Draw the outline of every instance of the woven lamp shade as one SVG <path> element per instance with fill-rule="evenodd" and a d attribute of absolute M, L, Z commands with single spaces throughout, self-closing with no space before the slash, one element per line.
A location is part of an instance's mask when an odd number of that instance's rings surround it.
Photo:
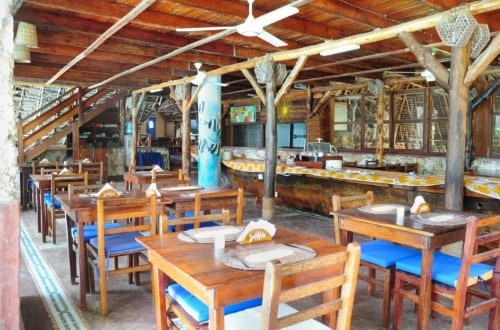
<path fill-rule="evenodd" d="M 25 22 L 19 22 L 15 42 L 16 45 L 22 45 L 29 48 L 38 48 L 38 42 L 37 37 L 36 26 L 33 24 Z"/>
<path fill-rule="evenodd" d="M 27 46 L 14 44 L 13 58 L 16 63 L 31 63 L 30 56 L 30 52 L 28 48 L 26 47 Z"/>

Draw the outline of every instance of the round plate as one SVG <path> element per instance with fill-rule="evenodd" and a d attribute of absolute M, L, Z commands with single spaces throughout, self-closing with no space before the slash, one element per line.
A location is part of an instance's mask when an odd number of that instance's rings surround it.
<path fill-rule="evenodd" d="M 467 223 L 467 217 L 455 214 L 447 213 L 430 212 L 428 213 L 411 215 L 411 219 L 417 222 L 422 223 L 428 225 L 461 225 Z"/>

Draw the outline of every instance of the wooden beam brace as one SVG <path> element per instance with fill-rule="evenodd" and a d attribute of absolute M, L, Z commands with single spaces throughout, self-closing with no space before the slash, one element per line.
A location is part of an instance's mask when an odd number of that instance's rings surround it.
<path fill-rule="evenodd" d="M 438 84 L 442 87 L 446 89 L 448 88 L 448 84 L 449 74 L 447 70 L 434 56 L 431 52 L 429 48 L 424 47 L 421 43 L 416 40 L 412 34 L 408 32 L 403 31 L 398 34 L 399 39 L 403 41 L 416 57 L 421 66 L 430 71 L 435 77 Z"/>
<path fill-rule="evenodd" d="M 497 34 L 486 49 L 482 52 L 470 66 L 465 77 L 464 82 L 465 86 L 470 86 L 478 77 L 485 70 L 486 70 L 491 62 L 496 59 L 500 52 L 500 34 Z"/>
<path fill-rule="evenodd" d="M 191 95 L 190 99 L 186 106 L 188 110 L 191 109 L 192 106 L 197 97 L 197 96 L 201 89 L 202 85 L 201 83 L 200 85 L 198 85 L 193 94 L 194 95 Z M 187 89 L 185 90 L 190 90 L 190 84 Z M 188 95 L 187 93 L 186 95 Z"/>
<path fill-rule="evenodd" d="M 155 0 L 141 0 L 143 1 L 136 6 L 126 15 L 114 24 L 106 31 L 100 36 L 89 46 L 82 52 L 65 66 L 50 79 L 47 81 L 46 85 L 50 85 L 72 67 L 85 58 L 89 54 L 95 50 L 109 38 L 113 35 L 124 26 L 131 22 L 135 18 L 139 15 L 151 5 L 157 1 Z"/>
<path fill-rule="evenodd" d="M 265 93 L 252 74 L 248 69 L 242 67 L 241 71 L 245 77 L 250 83 L 260 100 L 263 104 L 266 104 L 266 98 Z"/>
<path fill-rule="evenodd" d="M 275 106 L 279 104 L 284 96 L 290 89 L 292 87 L 295 80 L 298 75 L 307 61 L 308 57 L 307 55 L 303 55 L 298 58 L 298 59 L 294 67 L 282 85 L 279 91 L 275 97 L 274 102 Z"/>
<path fill-rule="evenodd" d="M 313 110 L 309 115 L 309 119 L 311 118 L 319 112 L 327 102 L 332 93 L 332 91 L 327 91 L 322 97 Z"/>

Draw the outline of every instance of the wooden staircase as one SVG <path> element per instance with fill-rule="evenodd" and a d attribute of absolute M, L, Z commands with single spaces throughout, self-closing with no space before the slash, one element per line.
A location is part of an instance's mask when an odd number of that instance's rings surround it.
<path fill-rule="evenodd" d="M 85 88 L 76 87 L 68 91 L 64 94 L 48 103 L 38 110 L 21 120 L 18 124 L 18 146 L 19 152 L 18 163 L 23 163 L 36 157 L 68 135 L 72 133 L 77 136 L 79 135 L 79 127 L 83 125 L 102 113 L 107 109 L 113 106 L 120 100 L 127 96 L 128 91 L 118 91 L 106 89 L 97 89 L 89 90 Z"/>

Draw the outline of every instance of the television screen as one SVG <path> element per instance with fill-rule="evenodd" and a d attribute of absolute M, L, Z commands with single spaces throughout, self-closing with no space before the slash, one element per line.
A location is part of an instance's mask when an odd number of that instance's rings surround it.
<path fill-rule="evenodd" d="M 256 105 L 245 105 L 241 106 L 231 106 L 230 109 L 230 122 L 233 123 L 252 123 L 256 121 Z"/>

